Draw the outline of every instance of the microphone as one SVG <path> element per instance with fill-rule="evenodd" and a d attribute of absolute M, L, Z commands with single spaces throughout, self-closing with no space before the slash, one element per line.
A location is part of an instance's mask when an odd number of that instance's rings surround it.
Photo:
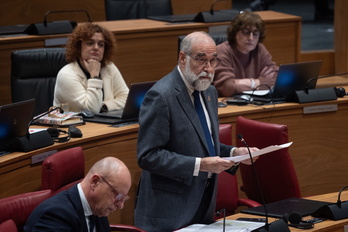
<path fill-rule="evenodd" d="M 218 2 L 223 1 L 227 1 L 225 0 L 217 0 L 213 1 L 213 3 L 211 5 L 210 10 L 210 14 L 213 15 L 214 13 L 214 9 L 213 9 L 215 4 Z"/>
<path fill-rule="evenodd" d="M 69 10 L 65 11 L 50 11 L 46 12 L 46 13 L 43 20 L 43 24 L 46 28 L 47 26 L 47 21 L 46 19 L 49 14 L 54 13 L 61 13 L 76 12 L 83 12 L 85 13 L 87 17 L 89 22 L 92 22 L 92 20 L 90 16 L 86 10 Z"/>
<path fill-rule="evenodd" d="M 29 128 L 35 121 L 44 116 L 56 110 L 60 110 L 59 111 L 61 114 L 64 113 L 64 110 L 59 107 L 53 107 L 55 108 L 51 108 L 47 111 L 41 114 L 40 114 L 32 119 L 29 123 L 28 126 L 28 128 L 26 136 L 28 139 L 29 141 L 30 137 Z"/>
<path fill-rule="evenodd" d="M 307 80 L 304 90 L 300 90 L 295 92 L 295 94 L 299 103 L 304 103 L 321 101 L 336 100 L 338 96 L 339 97 L 342 97 L 347 94 L 343 88 L 330 87 L 326 88 L 322 88 L 314 89 L 315 85 L 310 88 L 313 81 L 318 81 L 316 80 L 321 79 L 329 77 L 347 75 L 348 73 L 340 73 L 342 74 L 330 75 L 324 76 L 311 78 Z"/>
<path fill-rule="evenodd" d="M 44 147 L 49 146 L 54 144 L 54 142 L 51 136 L 48 132 L 47 130 L 38 131 L 38 132 L 30 134 L 29 129 L 32 124 L 38 119 L 52 112 L 52 111 L 59 110 L 61 114 L 65 112 L 59 107 L 54 107 L 43 113 L 35 117 L 28 123 L 28 127 L 26 135 L 15 139 L 20 151 L 26 152 L 38 149 Z"/>
<path fill-rule="evenodd" d="M 347 187 L 348 189 L 348 185 L 339 190 L 338 199 L 336 203 L 333 203 L 322 206 L 310 215 L 314 217 L 325 218 L 332 220 L 339 220 L 348 218 L 348 202 L 346 201 L 342 202 L 340 198 L 342 193 Z"/>
<path fill-rule="evenodd" d="M 244 144 L 248 151 L 248 152 L 251 162 L 252 169 L 257 183 L 257 187 L 258 187 L 262 202 L 261 202 L 264 208 L 265 214 L 265 226 L 259 228 L 252 231 L 253 232 L 268 232 L 279 231 L 286 232 L 290 231 L 287 225 L 284 220 L 278 220 L 272 223 L 268 223 L 268 214 L 267 209 L 259 180 L 254 164 L 254 162 L 248 145 L 241 134 L 236 135 L 240 141 Z"/>
<path fill-rule="evenodd" d="M 239 11 L 231 9 L 229 10 L 222 10 L 216 11 L 215 12 L 214 7 L 217 2 L 226 1 L 228 0 L 214 0 L 211 5 L 210 8 L 210 10 L 206 12 L 200 12 L 195 16 L 194 21 L 197 22 L 217 22 L 230 21 L 236 16 L 239 14 Z"/>
<path fill-rule="evenodd" d="M 85 12 L 89 22 L 93 22 L 90 16 L 86 10 L 68 10 L 66 11 L 47 11 L 45 15 L 42 23 L 34 23 L 28 26 L 24 32 L 25 33 L 31 35 L 45 35 L 58 34 L 62 34 L 71 33 L 73 30 L 77 25 L 77 23 L 73 21 L 64 20 L 60 21 L 54 21 L 50 23 L 47 22 L 47 17 L 49 14 L 56 13 L 80 12 Z"/>

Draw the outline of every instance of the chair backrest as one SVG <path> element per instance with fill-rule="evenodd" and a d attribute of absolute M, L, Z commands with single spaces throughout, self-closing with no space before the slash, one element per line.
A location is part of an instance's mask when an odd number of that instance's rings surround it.
<path fill-rule="evenodd" d="M 105 8 L 106 20 L 113 20 L 134 19 L 145 18 L 148 16 L 172 15 L 171 0 L 104 0 Z"/>
<path fill-rule="evenodd" d="M 270 203 L 292 197 L 301 197 L 299 184 L 294 166 L 287 148 L 260 156 L 258 160 L 254 163 L 264 198 L 266 203 Z M 271 145 L 280 145 L 288 142 L 288 130 L 286 125 L 267 123 L 249 119 L 239 116 L 236 122 L 236 134 L 241 134 L 247 143 L 249 147 L 265 148 Z M 248 198 L 258 202 L 262 202 L 261 196 L 260 196 L 257 182 L 251 165 L 246 165 L 240 164 L 240 171 L 243 184 L 241 188 L 244 191 Z M 237 146 L 245 146 L 238 139 Z"/>
<path fill-rule="evenodd" d="M 217 212 L 225 209 L 226 216 L 233 214 L 238 206 L 238 186 L 237 179 L 236 175 L 232 175 L 226 172 L 221 172 L 218 176 L 218 186 L 216 204 L 215 211 Z M 228 145 L 232 145 L 232 128 L 231 124 L 220 124 L 219 129 L 219 134 L 220 142 Z M 221 213 L 220 216 L 215 217 L 219 219 L 222 215 Z"/>
<path fill-rule="evenodd" d="M 60 69 L 66 64 L 65 57 L 65 48 L 38 48 L 40 49 L 21 50 L 13 51 L 11 55 L 11 88 L 12 102 L 16 102 L 34 98 L 36 99 L 33 116 L 37 115 L 48 110 L 53 103 L 54 93 L 54 89 L 56 81 L 56 77 Z"/>
<path fill-rule="evenodd" d="M 72 148 L 60 151 L 48 157 L 44 160 L 42 165 L 41 186 L 42 189 L 50 189 L 54 194 L 67 189 L 76 184 L 80 182 L 84 177 L 85 164 L 83 151 L 81 147 Z"/>
<path fill-rule="evenodd" d="M 17 227 L 18 231 L 22 231 L 27 219 L 30 215 L 33 210 L 43 201 L 47 199 L 51 196 L 51 190 L 43 190 L 41 191 L 30 192 L 12 196 L 6 198 L 0 199 L 0 223 L 4 222 L 8 220 L 13 220 Z M 0 230 L 1 232 L 5 230 Z"/>
<path fill-rule="evenodd" d="M 10 219 L 5 221 L 1 223 L 0 224 L 0 231 L 7 232 L 18 232 L 17 227 L 13 220 Z"/>

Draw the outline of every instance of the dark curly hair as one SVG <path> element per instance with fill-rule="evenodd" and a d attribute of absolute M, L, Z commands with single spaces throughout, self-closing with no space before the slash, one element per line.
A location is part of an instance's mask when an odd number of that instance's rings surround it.
<path fill-rule="evenodd" d="M 254 26 L 259 30 L 260 34 L 259 38 L 259 42 L 262 42 L 265 38 L 265 26 L 264 22 L 258 14 L 248 11 L 244 11 L 236 16 L 231 22 L 227 30 L 227 38 L 230 45 L 230 46 L 235 47 L 236 45 L 236 36 L 237 32 L 245 28 Z"/>
<path fill-rule="evenodd" d="M 84 23 L 78 25 L 73 31 L 67 43 L 66 48 L 66 60 L 68 63 L 80 60 L 81 56 L 81 47 L 82 41 L 86 41 L 92 38 L 95 33 L 101 33 L 104 37 L 105 43 L 105 47 L 103 59 L 101 61 L 101 66 L 103 67 L 107 65 L 112 59 L 113 54 L 115 53 L 116 45 L 116 40 L 114 36 L 111 32 L 104 28 L 96 24 L 90 23 Z"/>

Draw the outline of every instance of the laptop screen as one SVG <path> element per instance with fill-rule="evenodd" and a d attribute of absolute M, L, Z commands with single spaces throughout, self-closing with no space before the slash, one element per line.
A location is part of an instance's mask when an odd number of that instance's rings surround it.
<path fill-rule="evenodd" d="M 312 62 L 307 62 L 288 64 L 284 64 L 279 66 L 279 70 L 274 88 L 274 94 L 279 96 L 283 96 L 287 98 L 291 98 L 295 92 L 299 90 L 303 90 L 307 88 L 309 89 L 313 89 L 316 87 L 317 77 L 318 77 L 322 61 L 310 61 Z"/>
<path fill-rule="evenodd" d="M 23 101 L 9 104 L 0 106 L 0 146 L 5 148 L 6 143 L 15 138 L 23 136 L 27 134 L 29 122 L 31 121 L 35 100 L 31 99 L 29 100 Z"/>

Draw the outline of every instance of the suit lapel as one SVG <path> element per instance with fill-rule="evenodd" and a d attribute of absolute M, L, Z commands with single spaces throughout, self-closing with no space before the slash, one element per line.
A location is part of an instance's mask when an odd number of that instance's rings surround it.
<path fill-rule="evenodd" d="M 175 67 L 174 74 L 174 87 L 178 92 L 176 96 L 182 108 L 182 109 L 191 122 L 204 146 L 207 151 L 207 154 L 209 154 L 209 150 L 207 142 L 205 138 L 203 130 L 195 109 L 190 96 L 189 95 L 187 91 L 186 86 L 179 73 Z M 212 110 L 211 106 L 209 111 L 208 109 L 209 115 L 211 115 Z"/>

